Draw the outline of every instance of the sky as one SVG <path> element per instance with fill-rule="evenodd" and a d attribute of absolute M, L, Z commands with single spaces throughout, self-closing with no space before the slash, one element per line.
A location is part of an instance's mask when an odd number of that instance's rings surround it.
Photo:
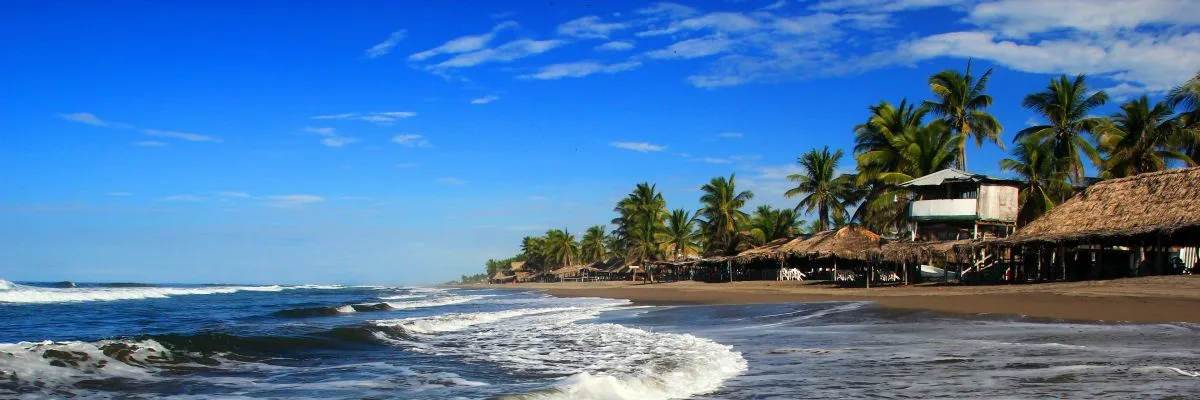
<path fill-rule="evenodd" d="M 927 77 L 943 69 L 994 68 L 988 89 L 1007 144 L 1019 129 L 1041 122 L 1019 105 L 1024 95 L 1041 90 L 1056 75 L 1086 73 L 1093 88 L 1107 90 L 1115 101 L 1097 112 L 1109 115 L 1121 102 L 1144 94 L 1156 98 L 1200 69 L 1200 17 L 1189 0 L 989 0 L 784 0 L 675 3 L 616 1 L 260 2 L 5 2 L 0 8 L 0 235 L 0 279 L 19 281 L 121 281 L 199 283 L 435 283 L 482 271 L 484 260 L 514 255 L 522 237 L 558 227 L 576 233 L 613 219 L 612 206 L 639 182 L 655 182 L 672 208 L 698 208 L 699 187 L 713 177 L 736 174 L 737 187 L 755 192 L 754 204 L 794 207 L 796 200 L 783 197 L 798 154 L 824 146 L 851 151 L 853 126 L 865 120 L 869 104 L 930 99 Z M 992 144 L 967 149 L 970 170 L 997 176 L 1005 151 Z M 840 169 L 853 171 L 852 154 L 846 154 Z"/>

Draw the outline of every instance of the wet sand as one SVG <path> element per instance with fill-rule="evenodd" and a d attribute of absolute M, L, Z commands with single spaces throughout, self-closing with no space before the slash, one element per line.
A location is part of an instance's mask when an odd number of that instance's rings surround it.
<path fill-rule="evenodd" d="M 932 310 L 942 312 L 966 314 L 1000 314 L 1083 321 L 1132 322 L 1181 322 L 1200 323 L 1200 276 L 1163 276 L 1100 281 L 1011 285 L 959 286 L 918 285 L 871 288 L 837 288 L 821 282 L 771 281 L 757 281 L 726 283 L 677 282 L 648 284 L 627 282 L 595 282 L 533 283 L 480 286 L 491 288 L 529 288 L 544 289 L 551 295 L 565 297 L 593 297 L 627 299 L 637 304 L 656 305 L 701 304 L 735 304 L 840 301 L 871 301 L 890 308 Z"/>

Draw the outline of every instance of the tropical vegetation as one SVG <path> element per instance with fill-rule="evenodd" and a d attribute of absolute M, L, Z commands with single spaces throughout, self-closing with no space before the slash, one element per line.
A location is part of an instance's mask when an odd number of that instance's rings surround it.
<path fill-rule="evenodd" d="M 764 204 L 751 208 L 756 194 L 739 188 L 736 175 L 718 176 L 698 187 L 697 209 L 669 208 L 663 192 L 652 182 L 639 183 L 612 208 L 616 216 L 607 225 L 589 226 L 578 240 L 568 229 L 554 229 L 522 239 L 519 254 L 506 259 L 492 259 L 485 262 L 487 276 L 509 269 L 514 262 L 524 262 L 527 270 L 545 271 L 565 266 L 603 261 L 616 257 L 636 262 L 730 255 L 771 241 L 858 224 L 881 234 L 905 234 L 908 204 L 914 196 L 899 184 L 943 169 L 967 167 L 966 142 L 972 139 L 979 147 L 989 142 L 1003 148 L 1001 123 L 988 112 L 994 101 L 986 92 L 992 70 L 975 77 L 969 61 L 964 72 L 949 70 L 936 73 L 927 80 L 933 96 L 925 101 L 878 102 L 866 108 L 865 122 L 853 127 L 854 141 L 851 157 L 827 146 L 802 152 L 796 160 L 799 172 L 786 176 L 792 187 L 781 194 L 795 202 L 780 208 Z M 1156 101 L 1145 95 L 1124 102 L 1108 117 L 1097 113 L 1112 100 L 1105 91 L 1090 89 L 1087 75 L 1061 75 L 1050 80 L 1044 89 L 1023 97 L 1018 103 L 1030 112 L 1034 122 L 1012 136 L 1009 156 L 999 161 L 999 171 L 1020 180 L 1018 226 L 1038 218 L 1092 182 L 1200 164 L 1200 72 Z M 481 279 L 477 276 L 463 276 L 464 281 Z M 844 157 L 854 164 L 842 167 Z"/>

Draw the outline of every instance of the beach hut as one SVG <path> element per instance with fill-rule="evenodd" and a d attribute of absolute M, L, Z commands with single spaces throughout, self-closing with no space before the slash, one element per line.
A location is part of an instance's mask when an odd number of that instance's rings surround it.
<path fill-rule="evenodd" d="M 580 265 L 567 266 L 559 268 L 550 272 L 550 274 L 556 277 L 560 281 L 571 280 L 582 281 L 595 276 L 596 273 L 602 271 L 600 269 L 592 267 L 591 265 L 579 264 Z"/>
<path fill-rule="evenodd" d="M 490 279 L 491 283 L 496 284 L 507 283 L 512 281 L 516 277 L 511 275 L 506 275 L 501 271 L 497 271 Z"/>
<path fill-rule="evenodd" d="M 972 247 L 986 249 L 992 254 L 1002 250 L 1007 254 L 1009 267 L 1040 279 L 1078 279 L 1178 273 L 1178 267 L 1168 264 L 1172 255 L 1200 245 L 1200 166 L 1142 174 L 1125 178 L 1101 181 L 1052 209 L 1047 214 L 1023 227 L 1006 239 L 984 241 Z"/>
<path fill-rule="evenodd" d="M 844 270 L 839 273 L 839 261 L 851 261 L 851 264 L 860 264 L 868 260 L 868 252 L 879 249 L 881 240 L 878 235 L 862 227 L 855 225 L 849 225 L 836 230 L 831 230 L 818 233 L 803 241 L 791 241 L 781 246 L 780 250 L 786 253 L 814 260 L 827 260 L 831 262 L 831 269 L 830 280 L 837 281 L 851 281 L 856 280 L 853 271 Z"/>
<path fill-rule="evenodd" d="M 899 277 L 901 282 L 908 284 L 920 275 L 921 266 L 935 267 L 940 265 L 942 273 L 938 278 L 944 281 L 950 280 L 950 271 L 953 269 L 958 271 L 953 275 L 961 279 L 964 273 L 977 272 L 972 270 L 973 266 L 969 266 L 971 246 L 977 240 L 965 239 L 963 240 L 926 242 L 900 241 L 883 244 L 879 249 L 867 253 L 869 260 L 876 264 L 899 266 Z"/>
<path fill-rule="evenodd" d="M 899 186 L 912 192 L 915 198 L 909 203 L 909 215 L 911 240 L 949 240 L 976 239 L 984 237 L 1005 237 L 1015 229 L 1018 211 L 1018 192 L 1021 182 L 1016 180 L 996 178 L 955 169 L 946 169 L 899 184 Z"/>

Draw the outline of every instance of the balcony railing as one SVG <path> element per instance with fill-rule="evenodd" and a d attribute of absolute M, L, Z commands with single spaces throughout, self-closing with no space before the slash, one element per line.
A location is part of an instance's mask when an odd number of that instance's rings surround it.
<path fill-rule="evenodd" d="M 915 201 L 910 204 L 909 215 L 911 219 L 920 221 L 941 220 L 973 220 L 977 218 L 977 199 L 936 199 L 934 200 L 923 200 Z"/>

